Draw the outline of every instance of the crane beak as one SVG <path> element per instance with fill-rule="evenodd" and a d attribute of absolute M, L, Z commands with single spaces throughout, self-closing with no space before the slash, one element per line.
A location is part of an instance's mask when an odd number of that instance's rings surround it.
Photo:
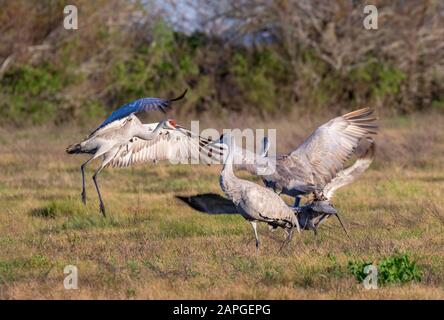
<path fill-rule="evenodd" d="M 184 131 L 188 130 L 184 127 L 178 124 L 176 125 L 176 129 L 186 130 Z"/>

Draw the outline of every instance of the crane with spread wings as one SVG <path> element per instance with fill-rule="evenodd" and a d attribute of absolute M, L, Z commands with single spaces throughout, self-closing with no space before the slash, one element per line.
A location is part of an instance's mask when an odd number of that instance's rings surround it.
<path fill-rule="evenodd" d="M 316 200 L 323 200 L 328 199 L 324 192 L 326 187 L 339 172 L 343 169 L 347 162 L 352 157 L 362 140 L 377 133 L 376 117 L 373 116 L 373 110 L 369 108 L 363 108 L 332 119 L 317 128 L 300 146 L 290 153 L 265 157 L 239 147 L 234 148 L 234 169 L 245 170 L 255 175 L 260 175 L 265 185 L 279 194 L 285 194 L 295 198 L 295 206 L 299 206 L 300 196 L 313 194 Z M 212 144 L 217 145 L 218 141 Z M 262 148 L 267 150 L 266 146 Z"/>
<path fill-rule="evenodd" d="M 98 174 L 108 165 L 115 167 L 126 167 L 140 162 L 164 160 L 179 161 L 185 158 L 206 155 L 210 158 L 212 154 L 218 154 L 214 147 L 205 147 L 211 142 L 199 136 L 193 135 L 190 131 L 179 125 L 173 119 L 163 120 L 157 123 L 143 124 L 135 114 L 157 110 L 165 113 L 170 106 L 172 102 L 182 99 L 186 95 L 186 91 L 175 99 L 143 98 L 124 105 L 115 111 L 95 130 L 85 139 L 80 142 L 67 147 L 66 152 L 70 154 L 92 154 L 91 158 L 81 165 L 82 183 L 82 201 L 86 204 L 85 169 L 86 165 L 96 158 L 102 157 L 102 163 L 93 175 L 93 180 L 99 199 L 101 213 L 105 216 L 105 208 L 97 180 Z"/>
<path fill-rule="evenodd" d="M 336 191 L 340 188 L 350 184 L 358 179 L 369 167 L 373 161 L 375 153 L 375 142 L 370 138 L 360 144 L 357 151 L 357 159 L 353 164 L 338 173 L 325 187 L 323 191 L 328 200 L 317 200 L 310 201 L 300 207 L 288 206 L 293 210 L 297 216 L 301 230 L 311 230 L 317 235 L 317 228 L 331 216 L 336 216 L 345 230 L 337 212 L 336 208 L 332 205 L 331 201 Z M 180 200 L 197 211 L 209 214 L 239 214 L 238 210 L 231 200 L 214 193 L 207 193 L 205 194 L 199 194 L 191 196 L 175 196 Z"/>

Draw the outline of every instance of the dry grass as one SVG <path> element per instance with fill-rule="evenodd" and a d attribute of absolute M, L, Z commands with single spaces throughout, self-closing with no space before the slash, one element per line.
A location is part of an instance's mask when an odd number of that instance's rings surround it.
<path fill-rule="evenodd" d="M 219 167 L 147 165 L 131 169 L 106 169 L 100 179 L 109 215 L 105 220 L 99 215 L 97 199 L 92 182 L 88 179 L 88 204 L 85 208 L 80 201 L 80 157 L 70 157 L 64 153 L 64 147 L 85 134 L 85 130 L 69 128 L 35 128 L 16 131 L 0 129 L 0 292 L 0 298 L 50 299 L 123 298 L 151 299 L 162 298 L 254 299 L 258 298 L 285 299 L 315 298 L 444 299 L 444 139 L 443 116 L 434 115 L 383 121 L 378 141 L 379 148 L 378 159 L 361 180 L 339 192 L 334 202 L 341 212 L 351 234 L 351 240 L 346 239 L 336 221 L 332 219 L 322 225 L 317 239 L 308 231 L 297 237 L 283 252 L 277 253 L 284 235 L 279 232 L 271 233 L 265 226 L 261 226 L 262 250 L 260 257 L 255 255 L 252 231 L 242 217 L 226 215 L 212 216 L 198 213 L 178 202 L 174 195 L 188 195 L 205 192 L 220 192 L 218 181 Z M 421 283 L 385 287 L 367 292 L 347 271 L 348 260 L 379 259 L 396 251 L 409 252 L 424 273 Z M 297 129 L 277 120 L 267 127 L 279 126 L 280 151 L 296 145 L 318 122 L 301 121 L 305 126 Z M 63 289 L 63 267 L 70 263 L 79 267 L 79 290 Z M 261 123 L 255 122 L 254 127 L 261 127 Z M 286 140 L 282 132 L 288 133 Z"/>

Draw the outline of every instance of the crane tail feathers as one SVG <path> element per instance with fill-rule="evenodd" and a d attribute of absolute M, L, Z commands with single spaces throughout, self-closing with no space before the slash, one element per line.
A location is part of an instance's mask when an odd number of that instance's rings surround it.
<path fill-rule="evenodd" d="M 66 148 L 66 152 L 69 154 L 77 154 L 82 153 L 82 149 L 80 144 L 78 143 L 71 145 Z"/>

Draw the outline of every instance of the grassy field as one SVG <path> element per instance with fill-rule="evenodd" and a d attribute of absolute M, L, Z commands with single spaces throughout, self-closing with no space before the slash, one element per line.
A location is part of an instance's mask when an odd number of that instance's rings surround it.
<path fill-rule="evenodd" d="M 310 231 L 296 235 L 289 246 L 278 252 L 284 236 L 281 231 L 271 232 L 263 224 L 259 230 L 262 243 L 261 255 L 256 256 L 251 226 L 242 217 L 233 215 L 205 215 L 185 206 L 175 196 L 211 192 L 221 193 L 218 181 L 220 166 L 195 166 L 145 165 L 130 169 L 106 169 L 99 179 L 109 215 L 105 219 L 99 214 L 97 197 L 91 179 L 87 180 L 88 205 L 84 206 L 80 199 L 81 180 L 79 167 L 85 158 L 65 155 L 65 146 L 85 136 L 89 129 L 63 128 L 0 129 L 0 299 L 55 299 L 117 298 L 154 299 L 160 298 L 255 299 L 263 298 L 278 299 L 334 298 L 359 299 L 377 298 L 444 299 L 444 116 L 428 115 L 382 121 L 377 158 L 370 170 L 357 182 L 340 190 L 334 200 L 349 230 L 351 239 L 346 238 L 335 219 L 331 219 L 321 226 L 317 239 Z M 347 262 L 363 260 L 377 261 L 396 252 L 408 253 L 422 271 L 422 281 L 398 285 L 388 285 L 375 290 L 366 290 L 347 270 Z M 312 122 L 305 128 L 283 127 L 292 139 L 282 139 L 279 150 L 284 151 L 297 144 L 318 122 Z M 63 286 L 63 268 L 69 264 L 77 266 L 79 271 L 79 290 L 65 290 Z M 87 174 L 92 175 L 92 166 Z"/>

